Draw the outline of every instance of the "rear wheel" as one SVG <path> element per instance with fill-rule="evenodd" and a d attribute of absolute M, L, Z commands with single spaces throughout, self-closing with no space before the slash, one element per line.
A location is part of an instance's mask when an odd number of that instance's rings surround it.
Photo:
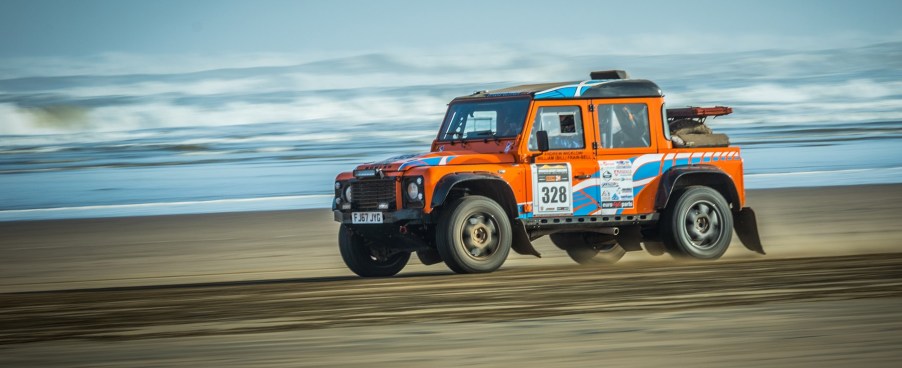
<path fill-rule="evenodd" d="M 511 248 L 512 240 L 512 232 L 510 222 L 507 215 L 497 203 L 486 197 L 480 196 L 467 196 L 456 200 L 448 205 L 439 218 L 437 233 L 437 249 L 440 257 L 452 271 L 459 273 L 480 273 L 491 272 L 499 268 L 505 261 Z"/>
<path fill-rule="evenodd" d="M 341 225 L 339 232 L 339 247 L 342 258 L 349 269 L 356 274 L 362 277 L 385 277 L 395 275 L 405 267 L 410 257 L 410 252 L 404 251 L 392 251 L 384 247 L 380 247 L 354 232 L 346 225 Z"/>
<path fill-rule="evenodd" d="M 669 251 L 676 257 L 687 257 L 708 260 L 718 259 L 722 256 L 729 246 L 732 236 L 732 218 L 728 204 L 721 194 L 712 188 L 701 186 L 692 186 L 685 189 L 672 205 L 668 207 L 662 220 L 663 240 Z"/>
<path fill-rule="evenodd" d="M 612 235 L 603 234 L 588 232 L 579 232 L 577 233 L 556 233 L 550 235 L 551 241 L 561 249 L 566 251 L 568 256 L 576 262 L 583 265 L 613 264 L 619 261 L 626 253 L 625 249 L 618 244 Z"/>

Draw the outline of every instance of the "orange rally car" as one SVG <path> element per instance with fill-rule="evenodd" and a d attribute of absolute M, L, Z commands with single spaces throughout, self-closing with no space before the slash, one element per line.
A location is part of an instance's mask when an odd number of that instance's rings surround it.
<path fill-rule="evenodd" d="M 713 133 L 704 123 L 706 117 L 730 114 L 731 107 L 665 109 L 663 91 L 652 81 L 629 78 L 623 70 L 591 72 L 590 80 L 517 86 L 459 97 L 452 100 L 429 153 L 395 157 L 379 162 L 368 163 L 336 176 L 333 208 L 335 220 L 341 223 L 338 248 L 349 270 L 363 277 L 391 276 L 401 271 L 414 251 L 423 264 L 444 263 L 456 273 L 492 272 L 501 266 L 511 251 L 540 256 L 530 241 L 546 235 L 575 261 L 583 264 L 616 262 L 628 251 L 646 250 L 650 253 L 709 260 L 721 257 L 730 243 L 734 229 L 745 247 L 764 255 L 753 211 L 745 206 L 741 149 L 729 145 L 727 136 Z"/>

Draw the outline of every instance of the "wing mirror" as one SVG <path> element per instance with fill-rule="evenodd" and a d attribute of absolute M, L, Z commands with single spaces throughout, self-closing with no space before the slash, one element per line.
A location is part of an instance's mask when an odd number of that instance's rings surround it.
<path fill-rule="evenodd" d="M 537 147 L 540 152 L 545 152 L 549 150 L 549 142 L 548 131 L 541 130 L 536 132 L 536 139 Z"/>

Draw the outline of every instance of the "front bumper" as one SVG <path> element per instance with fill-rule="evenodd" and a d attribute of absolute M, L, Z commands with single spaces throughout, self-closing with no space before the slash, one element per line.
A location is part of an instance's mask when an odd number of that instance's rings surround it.
<path fill-rule="evenodd" d="M 404 210 L 388 211 L 383 212 L 383 224 L 392 224 L 394 223 L 405 222 L 409 224 L 420 224 L 429 223 L 431 220 L 431 216 L 425 213 L 420 209 L 402 209 Z M 344 224 L 352 224 L 352 212 L 350 211 L 333 210 L 334 220 L 337 222 Z M 360 224 L 358 226 L 366 226 L 371 224 Z M 372 224 L 373 225 L 381 225 L 379 224 Z"/>

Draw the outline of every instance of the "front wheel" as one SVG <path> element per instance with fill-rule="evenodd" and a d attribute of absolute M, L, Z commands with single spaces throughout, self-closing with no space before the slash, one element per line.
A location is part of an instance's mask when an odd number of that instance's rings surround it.
<path fill-rule="evenodd" d="M 386 277 L 395 275 L 405 267 L 410 257 L 410 252 L 402 251 L 391 251 L 386 248 L 376 246 L 370 241 L 352 231 L 347 225 L 341 225 L 339 232 L 339 249 L 343 260 L 350 270 L 361 277 Z"/>
<path fill-rule="evenodd" d="M 676 257 L 688 257 L 706 260 L 711 260 L 720 258 L 728 248 L 732 237 L 732 218 L 728 204 L 721 194 L 712 188 L 701 186 L 691 186 L 686 189 L 666 211 L 662 222 L 663 230 L 662 238 L 668 250 Z"/>
<path fill-rule="evenodd" d="M 512 233 L 510 221 L 502 208 L 494 201 L 486 197 L 476 195 L 463 197 L 449 204 L 440 215 L 436 233 L 437 249 L 441 258 L 452 271 L 459 273 L 485 273 L 495 271 L 504 263 L 510 251 L 512 242 Z"/>

